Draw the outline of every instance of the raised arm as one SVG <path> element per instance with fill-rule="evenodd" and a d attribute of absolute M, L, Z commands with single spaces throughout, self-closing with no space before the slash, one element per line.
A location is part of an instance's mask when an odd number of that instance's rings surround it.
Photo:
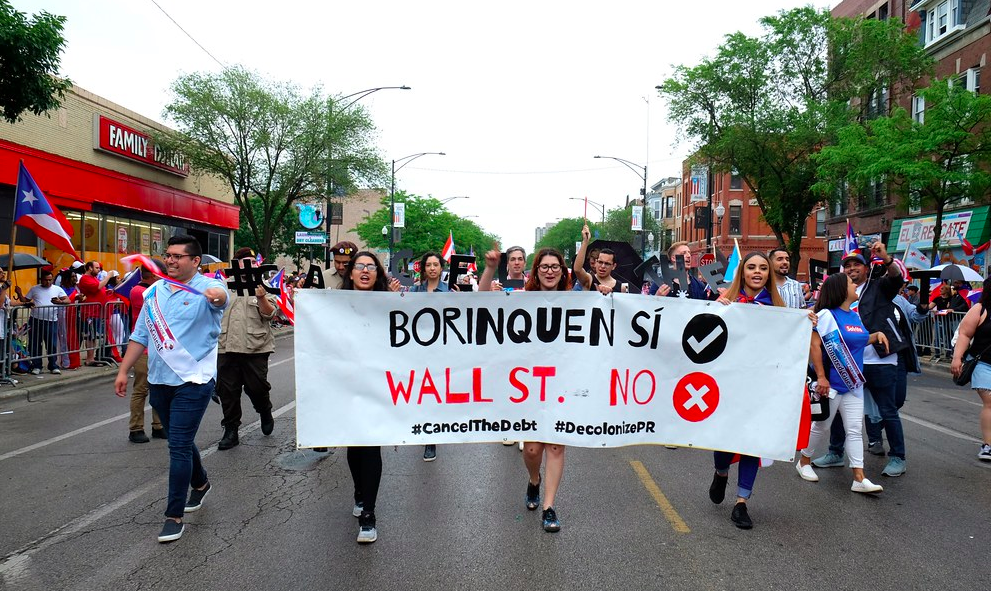
<path fill-rule="evenodd" d="M 582 237 L 581 245 L 575 257 L 573 268 L 576 279 L 586 290 L 591 288 L 592 278 L 590 274 L 585 271 L 583 267 L 585 262 L 586 253 L 591 234 L 587 223 L 581 231 Z"/>

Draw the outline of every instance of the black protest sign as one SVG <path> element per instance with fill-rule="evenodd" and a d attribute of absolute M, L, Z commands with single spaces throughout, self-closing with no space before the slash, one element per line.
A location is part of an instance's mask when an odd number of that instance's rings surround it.
<path fill-rule="evenodd" d="M 455 254 L 451 256 L 448 280 L 448 286 L 451 291 L 457 291 L 458 279 L 462 276 L 467 274 L 469 265 L 474 264 L 477 258 L 473 255 L 463 255 Z"/>
<path fill-rule="evenodd" d="M 322 269 L 317 265 L 311 265 L 308 269 L 305 281 L 305 286 L 308 288 L 325 289 L 326 286 L 324 281 Z"/>
<path fill-rule="evenodd" d="M 727 326 L 720 316 L 704 313 L 695 316 L 687 323 L 683 333 L 682 342 L 684 352 L 692 362 L 699 364 L 705 364 L 713 361 L 723 353 L 726 347 L 728 339 Z"/>
<path fill-rule="evenodd" d="M 401 285 L 408 288 L 413 286 L 414 280 L 412 276 L 407 272 L 405 262 L 413 257 L 413 252 L 409 249 L 404 249 L 395 253 L 391 262 L 391 277 L 399 280 Z"/>
<path fill-rule="evenodd" d="M 264 276 L 274 273 L 277 269 L 275 265 L 269 264 L 258 265 L 235 258 L 231 263 L 231 267 L 223 270 L 227 276 L 227 288 L 233 293 L 246 296 L 254 295 L 257 285 L 263 285 L 267 292 L 277 295 L 280 293 L 278 289 L 267 286 L 263 283 Z"/>
<path fill-rule="evenodd" d="M 659 262 L 656 256 L 652 255 L 651 257 L 636 267 L 635 272 L 637 274 L 656 285 L 660 285 L 661 280 L 657 273 L 656 268 Z"/>
<path fill-rule="evenodd" d="M 725 265 L 721 262 L 718 261 L 701 266 L 699 270 L 702 278 L 709 286 L 713 290 L 723 287 L 728 287 L 730 283 L 725 281 Z"/>
<path fill-rule="evenodd" d="M 818 290 L 828 273 L 828 263 L 829 262 L 815 259 L 809 259 L 809 278 L 811 290 Z"/>
<path fill-rule="evenodd" d="M 676 258 L 675 267 L 672 267 L 670 260 L 666 258 L 660 261 L 657 268 L 661 276 L 662 282 L 667 284 L 673 289 L 679 289 L 679 286 L 689 286 L 688 274 L 684 256 L 678 255 Z"/>

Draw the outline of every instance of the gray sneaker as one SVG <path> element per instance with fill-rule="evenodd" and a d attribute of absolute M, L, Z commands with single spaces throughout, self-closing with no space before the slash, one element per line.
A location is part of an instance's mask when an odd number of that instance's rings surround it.
<path fill-rule="evenodd" d="M 843 467 L 845 463 L 843 454 L 837 454 L 833 452 L 829 452 L 823 456 L 812 460 L 812 465 L 819 468 L 839 467 Z"/>
<path fill-rule="evenodd" d="M 907 470 L 905 460 L 897 457 L 891 457 L 886 466 L 882 471 L 882 475 L 892 477 L 897 477 L 903 475 Z"/>
<path fill-rule="evenodd" d="M 873 455 L 883 456 L 885 453 L 883 441 L 878 441 L 874 442 L 869 442 L 868 448 L 868 452 Z"/>
<path fill-rule="evenodd" d="M 984 461 L 991 461 L 991 444 L 983 444 L 977 456 L 979 460 Z"/>

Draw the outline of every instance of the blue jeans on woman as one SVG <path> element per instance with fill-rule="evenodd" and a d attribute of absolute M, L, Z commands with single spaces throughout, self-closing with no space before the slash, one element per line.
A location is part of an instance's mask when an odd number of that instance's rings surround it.
<path fill-rule="evenodd" d="M 756 476 L 759 468 L 760 458 L 740 454 L 739 458 L 738 475 L 738 485 L 737 496 L 746 499 L 750 498 L 754 485 Z M 714 451 L 714 465 L 716 473 L 722 476 L 727 475 L 733 458 L 736 454 L 730 452 Z"/>
<path fill-rule="evenodd" d="M 164 516 L 182 519 L 190 486 L 197 489 L 208 483 L 206 472 L 202 465 L 200 454 L 194 440 L 201 421 L 210 402 L 214 387 L 214 379 L 206 384 L 185 383 L 179 386 L 149 384 L 150 404 L 157 412 L 168 437 L 170 460 L 167 506 Z"/>

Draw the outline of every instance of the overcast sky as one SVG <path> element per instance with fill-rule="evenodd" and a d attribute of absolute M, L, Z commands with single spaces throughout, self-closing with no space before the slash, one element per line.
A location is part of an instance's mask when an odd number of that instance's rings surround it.
<path fill-rule="evenodd" d="M 589 198 L 611 209 L 638 195 L 642 179 L 618 162 L 592 159 L 597 153 L 648 164 L 648 185 L 679 173 L 690 146 L 679 143 L 654 88 L 679 64 L 692 65 L 718 45 L 725 34 L 739 30 L 756 35 L 759 17 L 808 3 L 797 0 L 705 0 L 690 2 L 614 0 L 605 4 L 539 0 L 499 2 L 364 0 L 354 1 L 156 0 L 169 17 L 152 0 L 11 0 L 16 9 L 30 13 L 44 10 L 68 17 L 62 72 L 83 88 L 160 122 L 170 82 L 182 73 L 220 70 L 218 62 L 244 65 L 272 79 L 290 81 L 306 89 L 318 85 L 329 93 L 346 94 L 371 87 L 409 85 L 412 91 L 384 90 L 363 99 L 378 128 L 377 148 L 386 161 L 421 152 L 446 152 L 446 156 L 425 156 L 406 166 L 397 176 L 397 188 L 440 199 L 468 195 L 447 204 L 458 215 L 471 216 L 488 231 L 501 236 L 503 245 L 533 246 L 534 228 L 562 217 L 582 216 L 583 204 L 568 198 Z M 838 1 L 816 0 L 815 7 L 834 7 Z M 198 47 L 169 16 L 206 50 Z"/>

